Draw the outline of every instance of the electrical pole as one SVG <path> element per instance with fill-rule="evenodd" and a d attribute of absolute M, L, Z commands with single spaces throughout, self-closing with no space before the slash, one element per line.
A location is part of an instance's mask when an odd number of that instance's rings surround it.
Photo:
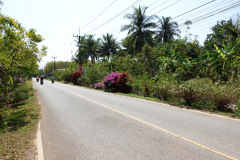
<path fill-rule="evenodd" d="M 74 36 L 76 35 L 73 34 L 73 38 L 74 37 L 78 37 L 79 48 L 78 61 L 79 65 L 81 65 L 80 54 L 80 27 L 79 29 L 79 35 Z"/>
<path fill-rule="evenodd" d="M 47 74 L 47 67 L 48 61 L 46 64 L 46 76 Z"/>
<path fill-rule="evenodd" d="M 55 57 L 50 57 L 53 58 L 54 58 L 54 71 L 56 69 L 55 62 L 55 58 L 58 58 L 54 56 Z"/>

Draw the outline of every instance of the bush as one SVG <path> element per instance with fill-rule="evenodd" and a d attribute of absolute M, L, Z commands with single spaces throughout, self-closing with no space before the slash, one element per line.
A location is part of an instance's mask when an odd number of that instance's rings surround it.
<path fill-rule="evenodd" d="M 98 89 L 103 90 L 104 86 L 103 83 L 95 83 L 94 85 L 94 89 Z"/>
<path fill-rule="evenodd" d="M 89 86 L 88 81 L 85 75 L 81 76 L 81 77 L 77 79 L 78 84 L 82 86 L 88 86 L 88 84 Z"/>
<path fill-rule="evenodd" d="M 118 91 L 124 93 L 130 93 L 132 89 L 132 86 L 131 88 L 130 83 L 134 82 L 133 81 L 132 77 L 126 72 L 124 72 L 120 75 L 119 76 L 119 77 L 116 82 L 117 82 Z"/>
<path fill-rule="evenodd" d="M 144 85 L 142 80 L 140 79 L 135 79 L 131 85 L 132 87 L 132 93 L 134 94 L 143 96 L 144 94 Z"/>
<path fill-rule="evenodd" d="M 235 104 L 239 99 L 239 93 L 238 93 L 232 91 L 236 88 L 232 88 L 232 86 L 224 85 L 216 85 L 212 90 L 212 92 L 208 92 L 212 94 L 208 96 L 212 98 L 212 101 L 215 106 L 217 110 L 221 111 L 232 110 L 228 107 L 232 104 Z"/>
<path fill-rule="evenodd" d="M 237 103 L 236 101 L 236 104 L 234 108 L 233 109 L 236 115 L 240 117 L 240 101 L 239 99 Z"/>
<path fill-rule="evenodd" d="M 197 90 L 199 89 L 195 88 L 199 86 L 195 86 L 194 83 L 193 84 L 191 80 L 189 81 L 187 81 L 181 85 L 180 84 L 179 90 L 179 94 L 178 92 L 179 98 L 181 98 L 186 102 L 184 103 L 188 106 L 192 106 L 192 104 L 196 102 L 198 99 L 198 94 Z"/>
<path fill-rule="evenodd" d="M 89 84 L 93 86 L 96 83 L 101 82 L 103 78 L 107 75 L 106 69 L 105 67 L 101 67 L 101 68 L 97 66 L 90 66 L 92 67 L 88 67 L 87 66 L 86 71 L 84 75 Z"/>
<path fill-rule="evenodd" d="M 234 88 L 234 86 L 225 84 L 214 84 L 210 79 L 206 78 L 202 79 L 193 79 L 182 83 L 177 90 L 176 93 L 178 99 L 183 99 L 186 105 L 201 108 L 207 108 L 204 106 L 197 106 L 203 104 L 201 105 L 207 104 L 212 107 L 216 110 L 223 111 L 230 110 L 229 106 L 236 103 L 237 101 L 240 97 L 239 95 L 240 93 L 238 88 Z M 209 104 L 211 103 L 212 105 Z"/>
<path fill-rule="evenodd" d="M 157 98 L 161 100 L 165 100 L 165 101 L 169 99 L 170 96 L 171 98 L 171 94 L 169 86 L 160 86 L 155 88 L 153 94 L 151 95 L 155 98 Z"/>
<path fill-rule="evenodd" d="M 63 79 L 65 83 L 70 83 L 71 81 L 72 73 L 74 73 L 70 70 L 65 70 L 62 75 L 62 81 Z"/>
<path fill-rule="evenodd" d="M 55 79 L 59 81 L 63 80 L 63 75 L 65 70 L 55 70 L 51 73 L 54 75 Z"/>
<path fill-rule="evenodd" d="M 77 71 L 73 73 L 71 78 L 71 82 L 76 85 L 78 84 L 78 78 L 79 78 L 83 75 L 82 72 L 81 73 L 78 69 Z"/>
<path fill-rule="evenodd" d="M 117 85 L 117 81 L 120 75 L 121 74 L 117 72 L 115 73 L 113 72 L 111 73 L 107 76 L 105 77 L 103 82 L 104 84 L 104 90 L 106 91 L 113 92 L 117 92 L 118 90 Z"/>
<path fill-rule="evenodd" d="M 24 100 L 28 99 L 29 95 L 29 87 L 27 86 L 22 85 L 18 86 L 18 87 L 14 89 L 13 93 L 14 103 L 18 103 Z"/>

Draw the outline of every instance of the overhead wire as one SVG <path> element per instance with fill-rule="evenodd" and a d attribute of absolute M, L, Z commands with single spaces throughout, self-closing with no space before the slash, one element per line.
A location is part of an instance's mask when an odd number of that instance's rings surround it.
<path fill-rule="evenodd" d="M 166 9 L 167 9 L 172 6 L 176 4 L 182 0 L 179 0 L 166 7 L 159 11 L 153 14 L 155 15 L 160 12 Z"/>
<path fill-rule="evenodd" d="M 133 7 L 135 5 L 141 1 L 143 0 L 138 0 L 136 1 L 131 5 L 123 10 L 119 13 L 107 21 L 102 24 L 98 26 L 93 29 L 86 32 L 83 33 L 88 33 L 98 29 L 109 23 L 119 16 L 125 12 L 129 9 Z"/>
<path fill-rule="evenodd" d="M 189 17 L 193 17 L 194 15 L 198 15 L 202 13 L 203 12 L 205 12 L 207 10 L 218 7 L 219 6 L 224 4 L 220 4 L 227 1 L 224 0 L 220 2 L 221 3 L 213 4 L 213 5 L 203 9 L 197 12 L 195 12 L 178 20 L 179 21 L 181 21 L 188 18 Z M 227 3 L 229 3 L 228 1 Z"/>
<path fill-rule="evenodd" d="M 95 20 L 101 15 L 114 4 L 117 0 L 113 0 L 115 1 L 113 2 L 99 14 L 92 20 L 87 24 L 83 27 L 81 28 L 83 29 L 93 22 Z"/>
<path fill-rule="evenodd" d="M 215 14 L 219 14 L 223 12 L 227 11 L 231 9 L 235 9 L 234 8 L 239 6 L 240 4 L 240 2 L 235 2 L 237 3 L 234 3 L 225 7 L 219 8 L 215 10 L 200 16 L 196 18 L 189 20 L 193 23 L 200 22 L 200 21 L 212 16 L 217 15 Z M 183 23 L 179 25 L 179 29 L 180 28 L 186 24 Z"/>
<path fill-rule="evenodd" d="M 209 4 L 215 1 L 216 0 L 211 0 L 213 1 L 210 1 L 204 4 L 193 9 L 179 15 L 171 19 L 175 19 L 181 16 L 193 11 L 204 6 Z"/>
<path fill-rule="evenodd" d="M 120 30 L 120 27 L 118 26 L 123 23 L 122 22 L 117 25 L 116 27 L 114 27 L 114 28 L 110 29 L 110 31 L 108 32 L 112 33 L 115 32 L 115 31 Z M 156 0 L 155 2 L 152 3 L 148 6 L 147 7 L 149 8 L 150 6 L 154 5 L 156 2 L 158 2 L 159 0 Z M 159 5 L 157 7 L 167 2 L 167 1 L 169 1 L 169 0 L 167 0 Z M 149 11 L 145 12 L 148 13 Z M 127 20 L 124 21 L 125 23 Z M 117 33 L 116 35 L 120 33 Z M 154 9 L 156 8 L 156 7 Z M 153 10 L 153 9 L 152 9 Z M 151 10 L 150 11 L 151 11 Z"/>
<path fill-rule="evenodd" d="M 191 24 L 191 28 L 195 28 L 194 29 L 205 26 L 210 24 L 218 22 L 215 20 L 213 21 L 212 21 L 209 23 L 203 23 L 205 24 L 199 23 L 194 23 L 192 26 Z M 206 21 L 204 22 L 206 22 L 210 20 L 215 18 L 215 17 L 211 17 Z M 229 17 L 229 14 L 228 16 L 223 18 L 224 17 L 220 18 L 223 20 Z M 217 16 L 217 17 L 222 16 L 221 14 L 224 14 L 222 13 Z M 232 10 L 229 10 L 225 12 L 225 13 L 230 11 Z M 187 29 L 182 29 L 183 31 Z"/>
<path fill-rule="evenodd" d="M 147 13 L 150 12 L 155 9 L 169 1 L 170 0 L 167 0 L 157 6 L 148 11 L 147 12 Z"/>
<path fill-rule="evenodd" d="M 199 24 L 191 26 L 191 30 L 195 30 L 199 28 L 201 28 L 198 30 L 204 30 L 203 27 L 207 29 L 207 28 L 210 29 L 209 26 L 211 24 L 216 23 L 214 24 L 218 23 L 214 20 L 215 21 L 211 21 L 210 23 L 201 24 L 199 27 Z M 227 15 L 229 16 L 227 16 L 221 19 L 224 20 L 228 18 L 231 18 L 231 16 Z M 181 31 L 185 31 L 188 29 L 184 29 Z M 199 31 L 195 31 L 193 32 L 197 32 Z M 240 13 L 239 11 L 237 14 Z M 219 16 L 221 16 L 220 14 Z M 206 27 L 207 26 L 209 27 Z"/>
<path fill-rule="evenodd" d="M 219 8 L 215 10 L 200 16 L 193 18 L 192 21 L 194 24 L 204 20 L 209 19 L 209 18 L 220 14 L 225 13 L 234 9 L 238 8 L 240 4 L 239 3 L 240 1 L 233 3 L 230 5 L 229 5 L 226 7 Z M 190 15 L 190 16 L 193 15 L 199 14 L 198 15 L 205 10 L 207 10 L 207 8 L 206 8 L 197 12 L 193 12 L 195 11 L 210 4 L 211 4 L 217 0 L 212 0 L 188 11 L 174 17 L 173 19 L 176 19 L 185 15 L 188 15 L 183 18 L 179 20 L 181 21 L 189 17 L 189 15 L 189 13 L 194 13 Z M 135 5 L 141 1 L 142 0 L 137 0 L 139 1 L 136 1 L 130 6 L 126 8 L 122 11 L 107 21 L 89 31 L 88 31 L 84 33 L 89 33 L 93 31 L 97 30 L 102 27 L 109 23 L 119 16 L 125 12 L 131 7 Z M 156 12 L 155 13 L 154 15 L 180 2 L 182 0 L 177 0 L 177 1 L 160 10 Z M 209 7 L 208 8 L 216 8 L 216 6 L 220 6 L 224 4 L 229 4 L 229 2 L 223 1 Z M 165 1 L 156 7 L 155 7 L 147 12 L 147 13 L 152 11 L 158 7 L 159 6 L 169 1 L 170 0 L 167 0 Z M 118 30 L 120 27 L 118 26 L 117 28 L 111 31 L 112 33 Z M 156 1 L 154 1 L 150 6 L 152 6 L 158 2 Z M 121 33 L 122 32 L 119 32 L 117 33 L 113 35 L 117 35 Z M 182 28 L 184 23 L 180 25 L 180 28 Z M 93 19 L 89 24 L 90 23 L 96 19 Z M 98 14 L 97 18 L 99 16 Z M 84 27 L 86 27 L 85 25 Z M 225 2 L 227 3 L 224 3 Z"/>

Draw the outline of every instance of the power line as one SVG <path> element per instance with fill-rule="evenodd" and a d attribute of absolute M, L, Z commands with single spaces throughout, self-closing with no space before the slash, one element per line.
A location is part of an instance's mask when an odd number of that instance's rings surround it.
<path fill-rule="evenodd" d="M 178 19 L 178 24 L 180 22 L 184 24 L 184 23 L 186 20 L 187 19 L 188 21 L 191 16 L 191 19 L 197 19 L 195 18 L 197 17 L 193 18 L 195 14 L 196 15 L 200 17 L 201 17 L 204 15 L 200 16 L 198 15 L 202 15 L 200 14 L 205 13 L 203 14 L 207 13 L 210 9 L 211 7 L 211 11 L 213 9 L 217 9 L 215 8 L 222 6 L 223 5 L 225 6 L 221 8 L 227 7 L 226 6 L 227 4 L 231 4 L 229 2 L 225 3 L 222 3 L 226 0 L 223 0 L 223 1 L 217 4 L 215 4 L 211 6 L 197 12 L 183 18 L 179 20 Z M 221 9 L 220 7 L 219 9 Z"/>
<path fill-rule="evenodd" d="M 235 5 L 220 11 L 216 13 L 210 15 L 206 17 L 204 17 L 200 19 L 195 20 L 195 21 L 199 21 L 203 20 L 207 18 L 215 15 L 229 10 L 232 9 L 233 9 L 240 6 L 240 3 Z"/>
<path fill-rule="evenodd" d="M 205 19 L 213 16 L 217 14 L 219 14 L 226 11 L 233 9 L 239 6 L 240 4 L 240 2 L 235 2 L 237 3 L 234 3 L 225 7 L 221 8 L 218 9 L 208 13 L 200 16 L 191 20 L 192 23 L 198 22 Z M 180 29 L 183 25 L 184 27 L 184 23 L 183 22 L 180 26 Z"/>
<path fill-rule="evenodd" d="M 179 0 L 175 2 L 170 5 L 159 11 L 154 14 L 155 15 L 160 12 L 172 6 L 181 1 L 182 0 Z"/>
<path fill-rule="evenodd" d="M 202 23 L 199 24 L 199 23 L 195 23 L 195 24 L 191 25 L 191 29 L 201 28 L 207 25 L 211 24 L 216 23 L 216 20 L 212 21 L 208 23 L 207 24 L 205 23 L 205 24 L 202 24 Z M 221 18 L 223 20 L 223 19 L 229 18 L 229 15 L 223 18 Z M 218 17 L 222 15 L 220 13 Z M 211 19 L 215 17 L 212 17 L 210 18 Z M 183 31 L 186 31 L 186 29 L 183 30 Z M 205 22 L 207 22 L 205 21 Z M 230 16 L 231 17 L 231 16 Z"/>
<path fill-rule="evenodd" d="M 209 2 L 195 8 L 186 12 L 179 15 L 171 19 L 174 19 L 186 14 L 195 10 L 209 4 L 215 1 L 216 0 L 213 0 Z"/>
<path fill-rule="evenodd" d="M 118 30 L 121 30 L 120 29 L 119 25 L 122 24 L 121 22 L 118 26 L 117 24 L 117 27 L 115 27 L 112 29 L 111 29 L 110 33 L 112 33 Z M 152 9 L 151 10 L 146 12 L 147 13 L 155 9 L 161 5 L 165 4 L 167 1 L 170 1 L 168 0 L 165 1 Z M 154 2 L 149 5 L 148 8 L 153 5 L 157 2 L 160 0 L 158 0 Z M 120 32 L 116 34 L 116 35 L 122 32 L 120 31 Z M 126 22 L 125 20 L 124 22 Z"/>
<path fill-rule="evenodd" d="M 202 30 L 209 29 L 209 27 L 206 28 L 206 26 L 211 24 L 216 23 L 216 21 L 212 21 L 209 23 L 200 25 L 200 27 L 199 25 L 195 25 L 191 26 L 191 30 L 193 30 L 197 29 L 199 30 L 195 31 L 193 32 L 198 32 Z M 227 16 L 223 18 L 222 19 L 232 18 L 230 17 L 232 16 Z M 185 29 L 181 31 L 185 31 L 188 29 Z M 199 29 L 197 28 L 201 28 Z"/>
<path fill-rule="evenodd" d="M 110 7 L 118 0 L 116 0 L 112 3 L 106 8 L 98 15 L 91 21 L 86 25 L 83 27 L 81 28 L 83 29 L 95 20 L 102 14 Z"/>
<path fill-rule="evenodd" d="M 147 12 L 150 12 L 160 6 L 164 4 L 170 0 L 167 0 L 165 1 L 152 9 Z M 151 6 L 150 4 L 149 8 Z"/>
<path fill-rule="evenodd" d="M 148 7 L 152 6 L 153 5 L 160 0 L 156 0 L 156 1 L 149 5 Z"/>
<path fill-rule="evenodd" d="M 110 19 L 97 27 L 96 27 L 93 29 L 89 31 L 88 31 L 84 33 L 88 33 L 98 29 L 102 27 L 112 21 L 117 17 L 124 13 L 125 12 L 129 9 L 133 7 L 135 5 L 141 1 L 142 0 L 138 0 L 136 1 L 131 5 L 119 13 L 115 16 Z"/>
<path fill-rule="evenodd" d="M 188 17 L 192 17 L 197 14 L 198 15 L 203 12 L 203 11 L 208 10 L 211 8 L 215 8 L 223 4 L 220 4 L 227 1 L 224 0 L 223 1 L 217 4 L 215 4 L 211 6 L 199 11 L 184 17 L 181 19 L 177 21 L 183 21 L 183 19 L 187 19 Z M 229 3 L 228 1 L 227 3 Z"/>

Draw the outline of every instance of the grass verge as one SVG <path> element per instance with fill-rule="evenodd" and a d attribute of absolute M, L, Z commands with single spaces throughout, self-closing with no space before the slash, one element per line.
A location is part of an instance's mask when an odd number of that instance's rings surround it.
<path fill-rule="evenodd" d="M 205 112 L 212 114 L 215 114 L 225 116 L 231 118 L 240 119 L 240 116 L 233 112 L 223 111 L 221 111 L 215 110 L 208 106 L 211 106 L 209 105 L 205 107 L 207 108 L 200 108 L 187 106 L 178 102 L 179 101 L 169 101 L 159 100 L 158 98 L 146 97 L 134 94 L 129 93 L 129 94 L 122 93 L 116 92 L 118 93 L 114 93 L 116 94 L 125 96 L 129 96 L 130 97 L 142 99 L 155 102 L 159 103 L 163 103 L 171 105 L 177 107 L 188 109 L 200 111 Z"/>
<path fill-rule="evenodd" d="M 38 100 L 36 96 L 36 92 L 33 88 L 33 85 L 31 81 L 25 83 L 30 89 L 30 95 L 29 99 L 24 101 L 20 103 L 16 107 L 12 108 L 8 106 L 0 108 L 0 115 L 2 115 L 2 119 L 0 122 L 0 159 L 28 159 L 28 151 L 34 147 L 34 143 L 33 141 L 36 137 L 37 125 L 39 120 L 40 112 L 40 105 L 38 104 Z"/>

